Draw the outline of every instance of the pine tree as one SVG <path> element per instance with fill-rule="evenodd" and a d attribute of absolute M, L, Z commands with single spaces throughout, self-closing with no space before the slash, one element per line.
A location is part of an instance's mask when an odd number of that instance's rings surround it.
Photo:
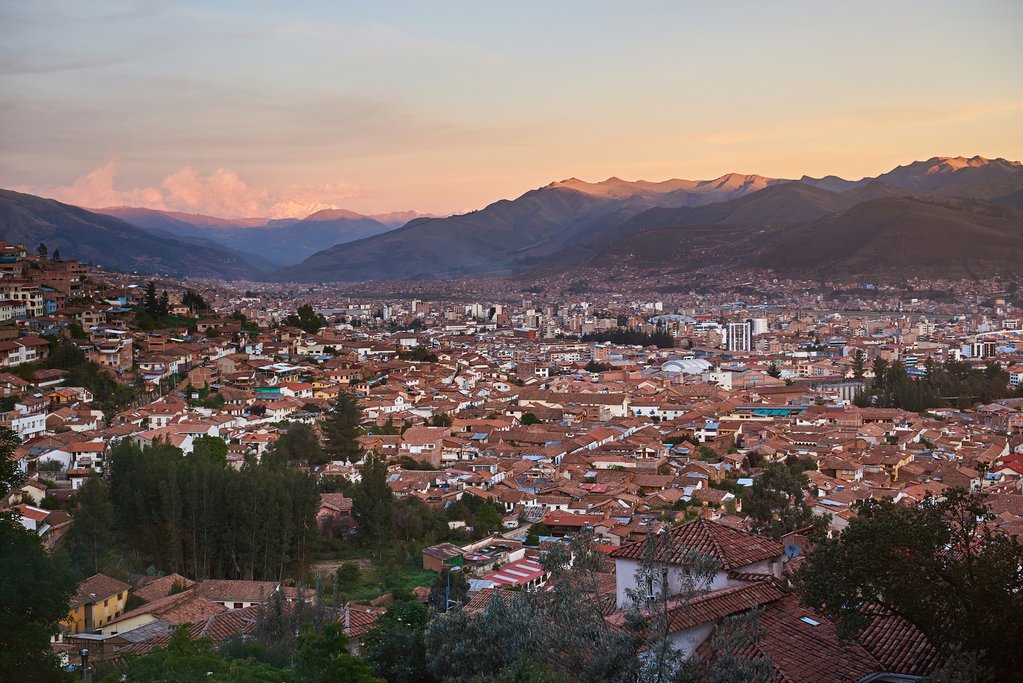
<path fill-rule="evenodd" d="M 325 438 L 325 444 L 323 449 L 331 461 L 357 462 L 362 458 L 363 449 L 357 438 L 363 433 L 360 427 L 362 417 L 362 413 L 357 400 L 353 393 L 346 391 L 340 392 L 331 411 L 326 414 L 322 423 L 322 428 Z"/>
<path fill-rule="evenodd" d="M 48 253 L 48 249 L 45 243 L 41 242 L 37 248 L 37 254 L 41 259 L 45 259 Z"/>
<path fill-rule="evenodd" d="M 101 477 L 93 476 L 88 478 L 75 496 L 74 522 L 68 532 L 66 544 L 73 564 L 87 574 L 99 573 L 111 550 L 114 538 L 113 530 L 116 512 L 110 497 L 107 484 Z"/>
<path fill-rule="evenodd" d="M 865 368 L 865 355 L 862 349 L 857 348 L 853 353 L 852 362 L 852 370 L 854 379 L 861 380 L 864 378 Z"/>
<path fill-rule="evenodd" d="M 370 453 L 366 458 L 361 471 L 361 481 L 353 488 L 353 513 L 358 523 L 358 535 L 363 542 L 372 547 L 379 547 L 392 539 L 394 526 L 393 493 L 387 483 L 387 465 L 379 458 Z"/>
<path fill-rule="evenodd" d="M 59 249 L 55 249 L 52 254 L 52 260 L 56 261 L 60 261 L 61 259 L 60 251 Z"/>
<path fill-rule="evenodd" d="M 155 284 L 153 281 L 149 281 L 146 288 L 143 304 L 143 309 L 151 318 L 156 319 L 160 317 L 159 308 L 159 302 Z"/>
<path fill-rule="evenodd" d="M 169 297 L 167 291 L 163 290 L 158 300 L 157 308 L 158 312 L 158 317 L 166 317 L 169 313 Z"/>

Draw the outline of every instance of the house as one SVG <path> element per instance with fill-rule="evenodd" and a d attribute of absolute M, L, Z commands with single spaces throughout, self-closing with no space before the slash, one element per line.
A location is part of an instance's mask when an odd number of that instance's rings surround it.
<path fill-rule="evenodd" d="M 320 504 L 317 514 L 317 523 L 321 531 L 332 529 L 336 530 L 345 529 L 353 529 L 356 524 L 352 509 L 353 500 L 339 493 L 321 493 L 320 498 Z"/>
<path fill-rule="evenodd" d="M 399 454 L 427 462 L 435 467 L 439 467 L 441 463 L 441 455 L 444 439 L 450 435 L 450 429 L 442 427 L 426 427 L 418 426 L 409 428 L 402 436 L 401 443 L 399 449 Z"/>
<path fill-rule="evenodd" d="M 86 579 L 79 585 L 76 593 L 70 603 L 71 610 L 67 618 L 61 622 L 62 629 L 71 634 L 96 631 L 106 625 L 122 616 L 127 600 L 129 585 L 111 577 L 101 574 L 96 574 Z"/>
<path fill-rule="evenodd" d="M 49 342 L 38 337 L 23 337 L 15 340 L 0 341 L 0 367 L 12 367 L 45 359 L 49 354 Z"/>
<path fill-rule="evenodd" d="M 450 543 L 447 542 L 425 548 L 422 552 L 422 560 L 423 568 L 432 571 L 439 572 L 443 571 L 445 567 L 454 566 L 461 566 L 464 562 L 464 553 L 462 549 Z"/>
<path fill-rule="evenodd" d="M 166 622 L 172 624 L 193 623 L 228 610 L 225 606 L 197 594 L 191 589 L 154 600 L 113 619 L 100 628 L 101 633 L 108 635 L 128 632 L 158 621 Z"/>
<path fill-rule="evenodd" d="M 517 561 L 511 562 L 482 576 L 482 580 L 490 582 L 492 586 L 505 588 L 530 589 L 542 587 L 551 576 L 536 559 L 525 558 Z"/>
<path fill-rule="evenodd" d="M 279 590 L 281 586 L 278 582 L 262 581 L 232 580 L 206 580 L 199 583 L 192 589 L 196 594 L 213 602 L 218 603 L 229 609 L 241 609 L 266 602 L 272 594 Z"/>
<path fill-rule="evenodd" d="M 726 525 L 704 519 L 698 519 L 665 532 L 670 535 L 671 555 L 657 558 L 668 576 L 668 591 L 672 596 L 681 594 L 685 580 L 677 570 L 688 560 L 692 550 L 717 560 L 719 570 L 701 587 L 707 595 L 730 589 L 729 600 L 739 600 L 751 606 L 782 597 L 784 593 L 773 580 L 780 579 L 785 559 L 782 544 L 767 538 L 747 533 Z M 632 607 L 632 596 L 652 589 L 638 585 L 638 572 L 645 549 L 646 540 L 621 546 L 610 553 L 616 568 L 616 603 L 619 613 Z M 687 607 L 681 604 L 670 616 L 673 626 L 669 637 L 673 645 L 689 658 L 712 631 L 718 620 L 712 617 L 714 605 L 708 602 L 706 614 L 698 613 L 683 617 Z M 747 574 L 757 574 L 763 579 L 748 583 L 735 577 Z M 739 592 L 740 598 L 731 594 Z"/>

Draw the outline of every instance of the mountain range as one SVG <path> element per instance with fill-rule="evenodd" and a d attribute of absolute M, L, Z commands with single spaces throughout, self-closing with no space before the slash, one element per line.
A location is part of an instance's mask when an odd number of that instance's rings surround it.
<path fill-rule="evenodd" d="M 51 252 L 59 250 L 62 256 L 75 258 L 115 270 L 182 277 L 204 277 L 226 279 L 254 279 L 264 276 L 270 267 L 255 257 L 248 257 L 201 238 L 178 235 L 162 231 L 150 231 L 116 217 L 95 213 L 49 199 L 0 189 L 0 238 L 11 243 L 20 243 L 33 250 L 39 243 L 45 243 Z"/>
<path fill-rule="evenodd" d="M 207 239 L 225 248 L 240 252 L 253 254 L 268 263 L 274 269 L 295 264 L 322 250 L 332 246 L 384 233 L 395 227 L 366 216 L 341 209 L 327 209 L 316 212 L 303 219 L 225 219 L 207 216 L 129 207 L 112 207 L 97 210 L 98 213 L 114 216 L 145 229 L 179 237 L 186 236 Z"/>
<path fill-rule="evenodd" d="M 504 200 L 464 215 L 413 222 L 394 232 L 329 248 L 273 275 L 277 281 L 344 281 L 536 273 L 590 263 L 596 265 L 625 261 L 640 266 L 657 265 L 772 268 L 785 275 L 826 274 L 846 277 L 864 273 L 864 258 L 872 249 L 886 253 L 869 268 L 872 277 L 904 277 L 912 274 L 953 276 L 999 272 L 1019 272 L 1023 251 L 1023 214 L 1018 209 L 1023 190 L 1023 165 L 1002 159 L 937 157 L 897 168 L 877 177 L 851 181 L 833 177 L 790 180 L 731 174 L 709 181 L 630 182 L 614 178 L 596 184 L 570 179 L 533 190 L 512 201 Z M 857 247 L 857 253 L 834 253 L 837 244 Z M 904 248 L 887 254 L 885 240 Z"/>
<path fill-rule="evenodd" d="M 660 268 L 770 268 L 779 274 L 890 279 L 915 275 L 963 277 L 1020 272 L 1023 250 L 1023 168 L 1019 162 L 978 157 L 937 157 L 895 168 L 876 177 L 850 181 L 834 176 L 789 180 L 731 173 L 712 180 L 627 181 L 614 178 L 592 184 L 572 177 L 468 213 L 443 218 L 407 213 L 370 217 L 339 209 L 322 210 L 302 220 L 232 219 L 123 207 L 102 209 L 95 213 L 12 191 L 0 193 L 0 238 L 32 245 L 42 241 L 66 254 L 117 269 L 199 276 L 317 282 L 441 278 L 476 275 L 540 274 L 586 264 L 597 266 L 621 263 Z"/>

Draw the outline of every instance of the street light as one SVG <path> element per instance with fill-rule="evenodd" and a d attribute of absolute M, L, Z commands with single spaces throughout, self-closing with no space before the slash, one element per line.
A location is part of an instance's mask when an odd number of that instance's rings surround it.
<path fill-rule="evenodd" d="M 91 681 L 91 676 L 89 671 L 88 660 L 90 653 L 89 649 L 86 646 L 80 649 L 80 654 L 82 665 L 82 681 Z"/>
<path fill-rule="evenodd" d="M 448 612 L 452 602 L 458 602 L 450 600 L 450 596 L 451 574 L 455 572 L 460 572 L 462 568 L 458 566 L 450 567 L 447 573 L 447 580 L 445 596 L 445 613 Z"/>

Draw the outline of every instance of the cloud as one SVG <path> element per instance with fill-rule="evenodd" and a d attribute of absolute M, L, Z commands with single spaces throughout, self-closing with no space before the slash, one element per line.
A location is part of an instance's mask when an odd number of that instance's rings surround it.
<path fill-rule="evenodd" d="M 81 176 L 68 186 L 16 187 L 20 191 L 46 196 L 66 203 L 89 208 L 102 208 L 114 206 L 129 206 L 233 218 L 240 217 L 303 217 L 322 209 L 339 208 L 338 203 L 356 197 L 369 196 L 365 190 L 345 183 L 330 183 L 318 185 L 291 185 L 280 190 L 250 186 L 234 170 L 219 168 L 205 176 L 190 166 L 166 175 L 158 187 L 151 186 L 120 190 L 114 186 L 118 170 L 117 161 L 111 160 Z"/>

